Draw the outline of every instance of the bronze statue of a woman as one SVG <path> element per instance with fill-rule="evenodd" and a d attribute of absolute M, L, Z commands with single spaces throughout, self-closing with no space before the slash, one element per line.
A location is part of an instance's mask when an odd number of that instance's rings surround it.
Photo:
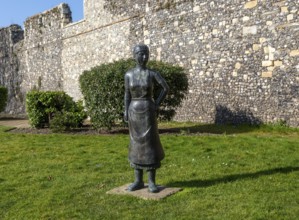
<path fill-rule="evenodd" d="M 155 193 L 159 191 L 155 181 L 156 169 L 161 166 L 161 161 L 164 157 L 164 152 L 160 140 L 158 132 L 156 112 L 160 104 L 164 99 L 169 89 L 167 84 L 160 74 L 146 67 L 149 57 L 149 47 L 143 44 L 134 46 L 133 53 L 137 64 L 136 67 L 128 71 L 125 75 L 125 114 L 124 112 L 125 121 L 128 121 L 130 134 L 129 155 L 128 157 L 131 165 L 135 170 L 135 181 L 126 189 L 129 191 L 134 191 L 144 187 L 143 176 L 143 169 L 148 172 L 148 183 L 149 192 Z M 162 87 L 159 97 L 155 101 L 153 98 L 153 90 L 154 80 Z"/>

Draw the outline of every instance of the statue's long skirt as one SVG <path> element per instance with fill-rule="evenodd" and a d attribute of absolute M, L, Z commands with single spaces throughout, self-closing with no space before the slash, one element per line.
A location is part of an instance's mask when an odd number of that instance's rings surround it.
<path fill-rule="evenodd" d="M 128 158 L 134 168 L 154 169 L 160 167 L 160 162 L 164 157 L 164 152 L 160 140 L 158 132 L 155 105 L 152 99 L 146 98 L 142 98 L 140 99 L 132 99 L 128 110 L 129 122 L 130 141 L 129 148 L 129 154 Z"/>

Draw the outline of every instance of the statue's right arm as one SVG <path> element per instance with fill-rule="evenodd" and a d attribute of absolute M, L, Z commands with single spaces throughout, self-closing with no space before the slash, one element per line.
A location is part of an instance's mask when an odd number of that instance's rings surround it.
<path fill-rule="evenodd" d="M 128 122 L 128 110 L 131 100 L 131 96 L 129 88 L 129 73 L 126 73 L 125 76 L 125 89 L 124 102 L 125 106 L 124 119 L 125 122 Z"/>

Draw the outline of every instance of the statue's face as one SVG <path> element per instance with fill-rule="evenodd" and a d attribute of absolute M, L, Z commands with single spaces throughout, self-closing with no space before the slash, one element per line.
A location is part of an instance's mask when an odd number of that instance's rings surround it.
<path fill-rule="evenodd" d="M 138 64 L 142 66 L 145 66 L 148 61 L 149 57 L 149 55 L 148 51 L 144 50 L 141 50 L 135 53 L 135 58 Z"/>

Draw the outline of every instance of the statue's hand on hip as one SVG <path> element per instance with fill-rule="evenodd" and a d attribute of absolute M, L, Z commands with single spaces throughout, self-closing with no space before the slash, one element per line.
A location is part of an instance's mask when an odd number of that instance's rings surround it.
<path fill-rule="evenodd" d="M 124 112 L 124 121 L 127 122 L 128 122 L 128 113 L 126 112 Z"/>

